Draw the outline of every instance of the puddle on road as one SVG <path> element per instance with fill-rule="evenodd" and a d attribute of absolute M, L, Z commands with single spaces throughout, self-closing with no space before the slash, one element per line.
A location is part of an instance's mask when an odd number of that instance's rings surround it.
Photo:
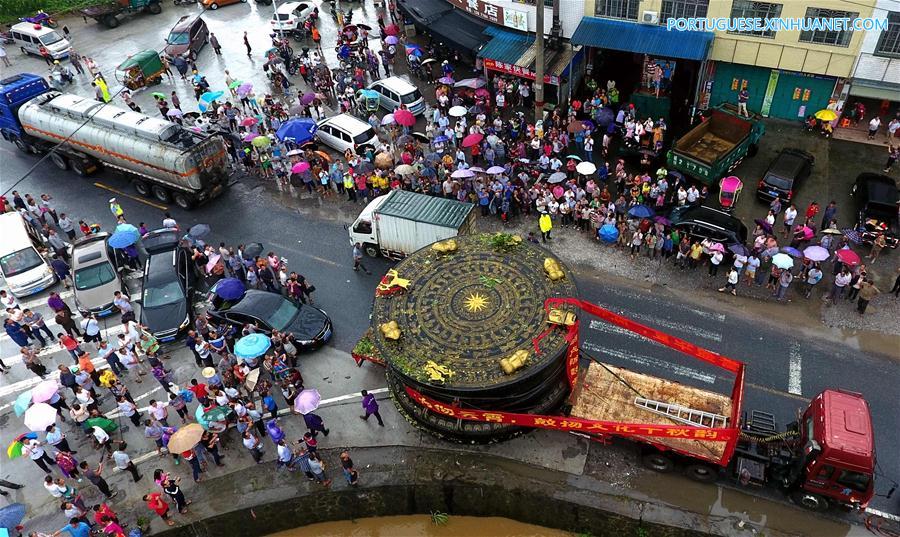
<path fill-rule="evenodd" d="M 408 536 L 425 537 L 463 537 L 488 535 L 492 537 L 570 537 L 574 534 L 558 530 L 523 523 L 501 517 L 483 517 L 449 516 L 447 523 L 443 525 L 434 524 L 430 516 L 423 515 L 380 517 L 343 521 L 320 523 L 272 534 L 266 537 L 404 537 Z"/>
<path fill-rule="evenodd" d="M 831 331 L 835 338 L 854 349 L 870 354 L 881 354 L 891 357 L 895 360 L 900 360 L 900 352 L 898 352 L 900 337 L 897 335 L 885 334 L 880 332 L 861 330 L 846 328 L 830 328 Z"/>
<path fill-rule="evenodd" d="M 817 514 L 786 504 L 764 498 L 760 498 L 734 490 L 718 486 L 693 482 L 680 475 L 655 473 L 652 480 L 631 480 L 628 486 L 648 496 L 696 513 L 706 513 L 715 517 L 730 518 L 734 520 L 735 535 L 764 535 L 767 528 L 791 535 L 814 537 L 847 537 L 851 535 L 851 525 L 821 518 Z"/>

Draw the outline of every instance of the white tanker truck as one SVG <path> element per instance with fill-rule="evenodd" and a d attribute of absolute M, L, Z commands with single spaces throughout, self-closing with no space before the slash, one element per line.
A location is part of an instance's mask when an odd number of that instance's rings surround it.
<path fill-rule="evenodd" d="M 228 178 L 225 142 L 221 137 L 198 134 L 175 123 L 71 94 L 64 94 L 51 89 L 43 78 L 30 74 L 20 74 L 0 81 L 0 135 L 26 153 L 45 153 L 63 141 L 61 146 L 50 154 L 50 160 L 61 169 L 70 169 L 83 177 L 102 167 L 118 170 L 130 176 L 135 189 L 142 195 L 151 196 L 164 203 L 172 202 L 186 210 L 217 196 L 227 188 Z"/>

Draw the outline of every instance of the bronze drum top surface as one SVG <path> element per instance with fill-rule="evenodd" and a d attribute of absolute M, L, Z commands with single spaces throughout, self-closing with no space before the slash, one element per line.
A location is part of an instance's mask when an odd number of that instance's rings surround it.
<path fill-rule="evenodd" d="M 418 251 L 396 265 L 397 277 L 410 282 L 405 292 L 375 299 L 372 322 L 376 346 L 394 370 L 423 384 L 461 389 L 499 386 L 518 381 L 560 358 L 566 347 L 563 329 L 550 329 L 540 342 L 541 354 L 534 352 L 533 340 L 549 329 L 544 303 L 548 297 L 576 297 L 576 287 L 571 272 L 552 253 L 526 241 L 504 234 L 456 237 L 456 250 L 442 253 L 429 246 Z M 518 350 L 527 352 L 526 363 L 510 374 L 504 373 L 500 359 L 510 359 Z M 552 258 L 564 272 L 564 278 L 552 281 L 544 268 L 546 258 Z M 395 320 L 400 331 L 399 340 L 387 339 L 380 326 Z"/>

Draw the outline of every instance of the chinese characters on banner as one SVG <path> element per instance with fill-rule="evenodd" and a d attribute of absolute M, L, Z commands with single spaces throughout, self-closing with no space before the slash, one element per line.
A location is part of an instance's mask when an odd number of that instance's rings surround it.
<path fill-rule="evenodd" d="M 528 32 L 528 23 L 527 12 L 509 9 L 494 5 L 483 0 L 447 0 L 452 4 L 468 13 L 493 23 L 515 29 L 524 32 Z"/>
<path fill-rule="evenodd" d="M 512 75 L 530 80 L 535 80 L 536 76 L 534 72 L 528 69 L 512 64 L 503 62 L 499 62 L 485 57 L 483 64 L 486 69 L 492 70 Z M 554 75 L 545 74 L 544 79 L 544 83 L 555 85 L 559 85 L 559 77 Z"/>
<path fill-rule="evenodd" d="M 609 434 L 626 437 L 640 436 L 726 442 L 735 438 L 738 430 L 734 428 L 714 428 L 690 426 L 609 422 L 572 417 L 523 414 L 494 411 L 467 410 L 434 400 L 407 386 L 406 391 L 409 396 L 420 405 L 435 413 L 462 420 L 500 423 L 526 427 L 530 427 L 598 434 Z"/>

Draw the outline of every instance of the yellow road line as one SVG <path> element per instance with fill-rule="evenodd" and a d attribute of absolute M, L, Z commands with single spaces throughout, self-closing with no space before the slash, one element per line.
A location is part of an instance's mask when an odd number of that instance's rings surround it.
<path fill-rule="evenodd" d="M 137 196 L 131 195 L 109 186 L 103 184 L 95 181 L 94 186 L 117 194 L 139 202 L 153 207 L 163 211 L 169 210 L 167 206 L 161 205 L 147 200 Z"/>
<path fill-rule="evenodd" d="M 745 382 L 745 386 L 751 388 L 775 395 L 795 399 L 809 403 L 811 399 L 801 395 L 795 394 L 769 387 L 749 382 Z"/>

